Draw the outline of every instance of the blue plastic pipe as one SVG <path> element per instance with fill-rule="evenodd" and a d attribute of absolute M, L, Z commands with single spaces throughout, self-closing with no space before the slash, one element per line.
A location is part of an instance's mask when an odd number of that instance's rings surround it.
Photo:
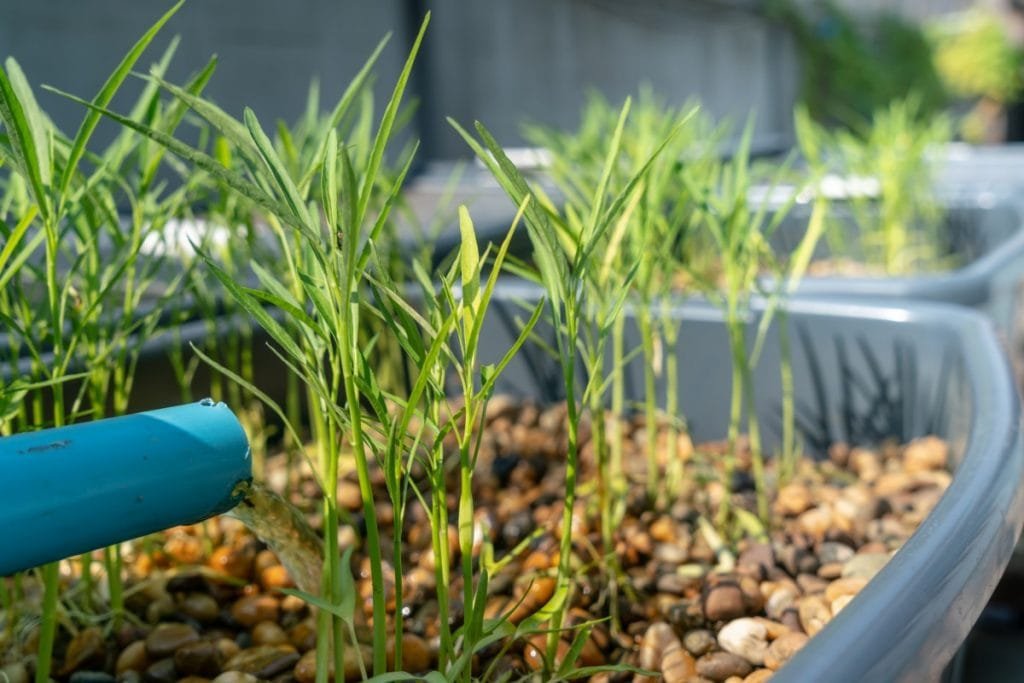
<path fill-rule="evenodd" d="M 225 404 L 206 401 L 76 425 L 0 438 L 0 576 L 179 525 L 194 523 L 230 509 L 239 503 L 238 484 L 251 480 L 251 461 L 247 439 L 237 419 Z"/>

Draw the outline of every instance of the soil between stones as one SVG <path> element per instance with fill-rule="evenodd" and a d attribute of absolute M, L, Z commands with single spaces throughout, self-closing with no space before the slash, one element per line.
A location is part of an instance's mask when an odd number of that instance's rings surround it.
<path fill-rule="evenodd" d="M 726 443 L 693 444 L 681 435 L 676 450 L 686 472 L 677 498 L 650 502 L 644 490 L 646 436 L 641 417 L 623 424 L 624 464 L 629 484 L 613 547 L 621 573 L 614 583 L 602 554 L 593 481 L 594 458 L 588 428 L 583 429 L 581 490 L 574 514 L 574 560 L 577 569 L 569 621 L 577 624 L 600 618 L 576 662 L 580 667 L 620 662 L 658 673 L 667 681 L 763 681 L 776 671 L 860 591 L 930 512 L 950 482 L 947 444 L 933 437 L 863 449 L 836 443 L 823 461 L 801 460 L 791 481 L 774 492 L 772 526 L 763 538 L 751 523 L 731 523 L 723 540 L 710 526 L 725 491 L 717 476 Z M 125 547 L 130 617 L 118 627 L 65 618 L 54 660 L 54 671 L 60 680 L 86 681 L 313 681 L 316 624 L 304 601 L 277 591 L 294 584 L 276 556 L 235 519 L 220 517 L 199 525 L 173 529 Z M 507 613 L 517 624 L 543 605 L 553 592 L 564 477 L 564 405 L 545 408 L 496 396 L 491 403 L 475 481 L 477 528 L 491 539 L 498 559 L 525 542 L 525 547 L 491 580 L 488 616 Z M 410 504 L 404 536 L 404 669 L 416 673 L 435 667 L 439 619 L 429 529 L 420 504 Z M 483 653 L 475 662 L 476 675 L 530 677 L 540 666 L 545 637 L 536 635 Z M 28 680 L 36 636 L 35 619 L 13 621 L 0 621 L 0 673 L 14 683 Z M 354 473 L 339 486 L 339 505 L 345 509 L 342 546 L 357 543 L 362 523 Z M 289 497 L 318 528 L 319 490 L 309 474 L 294 481 Z M 755 508 L 748 454 L 740 447 L 733 497 L 747 511 Z M 369 568 L 357 547 L 353 562 L 362 614 L 371 616 Z M 73 575 L 77 565 L 66 564 L 64 601 L 69 615 L 82 607 L 81 583 Z M 268 484 L 280 490 L 289 478 L 282 456 L 268 462 Z M 389 533 L 392 514 L 379 474 L 377 507 L 382 533 Z M 461 622 L 461 578 L 454 578 L 448 619 L 454 630 Z M 22 615 L 39 615 L 38 586 L 25 581 Z M 593 680 L 656 680 L 622 672 L 596 675 Z M 345 680 L 360 679 L 357 657 L 346 657 Z M 668 453 L 666 429 L 659 432 L 660 453 Z M 369 643 L 369 628 L 358 626 L 360 640 Z M 388 618 L 394 618 L 393 573 Z M 569 635 L 558 648 L 561 657 L 569 650 Z M 370 647 L 364 643 L 361 654 L 369 661 Z"/>

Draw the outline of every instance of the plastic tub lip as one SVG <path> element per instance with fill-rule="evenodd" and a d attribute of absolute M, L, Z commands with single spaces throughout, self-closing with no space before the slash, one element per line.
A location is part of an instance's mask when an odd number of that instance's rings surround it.
<path fill-rule="evenodd" d="M 946 206 L 957 208 L 976 208 L 984 210 L 1007 209 L 1016 213 L 1016 233 L 986 253 L 962 266 L 946 271 L 896 276 L 865 277 L 861 276 L 806 275 L 798 284 L 797 294 L 809 296 L 844 295 L 945 300 L 953 299 L 958 303 L 974 305 L 985 301 L 989 295 L 991 281 L 999 271 L 1010 266 L 1016 261 L 1024 260 L 1024 209 L 1019 198 L 1007 188 L 990 189 L 979 186 L 966 198 L 943 193 L 941 199 Z M 770 287 L 775 279 L 764 276 L 760 281 Z"/>

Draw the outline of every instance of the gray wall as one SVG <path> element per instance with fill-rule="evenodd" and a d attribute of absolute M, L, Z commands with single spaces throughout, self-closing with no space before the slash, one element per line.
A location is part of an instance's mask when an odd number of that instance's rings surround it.
<path fill-rule="evenodd" d="M 789 142 L 791 108 L 797 88 L 797 65 L 793 46 L 783 30 L 747 8 L 761 3 L 735 0 L 190 0 L 168 25 L 136 69 L 145 71 L 174 34 L 183 36 L 171 77 L 182 80 L 217 52 L 220 65 L 206 92 L 236 116 L 247 103 L 267 125 L 278 116 L 292 121 L 303 108 L 310 77 L 320 75 L 324 102 L 337 95 L 378 41 L 389 29 L 396 32 L 378 71 L 377 93 L 384 98 L 402 64 L 415 15 L 428 7 L 434 14 L 414 83 L 424 103 L 417 121 L 425 158 L 467 157 L 467 149 L 443 119 L 447 114 L 466 124 L 480 118 L 507 144 L 518 144 L 521 120 L 574 126 L 588 88 L 598 88 L 616 101 L 635 91 L 645 81 L 677 103 L 698 95 L 712 113 L 742 119 L 752 108 L 758 111 L 757 142 L 768 147 Z M 130 45 L 172 3 L 158 0 L 0 0 L 0 56 L 15 55 L 34 86 L 43 82 L 90 98 Z M 39 93 L 40 102 L 66 131 L 72 132 L 83 114 L 81 107 L 51 94 Z M 114 108 L 128 107 L 125 97 Z M 99 138 L 110 137 L 112 125 Z"/>
<path fill-rule="evenodd" d="M 654 0 L 426 0 L 433 16 L 425 65 L 427 86 L 432 96 L 422 121 L 431 154 L 442 157 L 463 155 L 464 145 L 451 131 L 443 116 L 450 115 L 465 125 L 479 118 L 506 144 L 520 143 L 519 126 L 522 119 L 570 127 L 576 123 L 587 91 L 595 87 L 616 101 L 636 92 L 638 84 L 648 82 L 663 95 L 679 103 L 697 95 L 713 115 L 731 115 L 741 123 L 751 109 L 758 110 L 757 141 L 767 147 L 790 142 L 792 108 L 798 85 L 798 67 L 794 46 L 783 29 L 743 6 L 760 3 Z"/>
<path fill-rule="evenodd" d="M 404 62 L 407 41 L 400 0 L 189 0 L 167 24 L 135 69 L 145 73 L 176 33 L 182 38 L 171 72 L 171 80 L 181 80 L 204 65 L 213 53 L 219 56 L 218 69 L 205 92 L 238 117 L 246 104 L 254 109 L 267 128 L 278 116 L 293 121 L 304 108 L 311 77 L 319 75 L 322 101 L 330 107 L 382 37 L 391 29 L 396 32 L 379 64 L 378 92 L 383 96 Z M 174 3 L 167 0 L 0 0 L 0 57 L 15 56 L 34 88 L 43 82 L 91 99 L 121 58 L 153 22 Z M 63 130 L 73 133 L 84 112 L 81 106 L 52 94 L 38 91 L 36 97 Z M 138 82 L 125 84 L 137 93 Z"/>

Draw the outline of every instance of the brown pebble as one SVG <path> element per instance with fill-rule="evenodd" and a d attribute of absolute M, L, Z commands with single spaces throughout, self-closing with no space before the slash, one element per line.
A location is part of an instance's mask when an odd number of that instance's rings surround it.
<path fill-rule="evenodd" d="M 253 642 L 257 645 L 281 645 L 290 643 L 289 638 L 285 631 L 276 622 L 270 621 L 263 621 L 258 623 L 253 627 L 252 632 Z"/>
<path fill-rule="evenodd" d="M 119 677 L 124 673 L 128 671 L 143 672 L 149 665 L 149 659 L 147 655 L 145 641 L 138 640 L 125 647 L 118 656 L 115 666 L 115 672 Z"/>
<path fill-rule="evenodd" d="M 295 647 L 298 651 L 303 652 L 310 650 L 316 646 L 316 623 L 311 617 L 303 620 L 288 630 L 288 639 Z"/>
<path fill-rule="evenodd" d="M 855 595 L 843 595 L 832 601 L 829 606 L 833 617 L 837 615 L 846 605 L 854 599 Z"/>
<path fill-rule="evenodd" d="M 831 618 L 831 610 L 822 597 L 818 596 L 805 596 L 798 601 L 798 611 L 801 624 L 804 632 L 809 636 L 813 636 L 819 632 L 828 622 Z"/>
<path fill-rule="evenodd" d="M 90 627 L 78 632 L 69 643 L 60 675 L 68 675 L 77 670 L 86 669 L 101 663 L 105 655 L 105 644 L 102 630 L 98 627 Z"/>
<path fill-rule="evenodd" d="M 221 674 L 213 679 L 212 683 L 258 683 L 258 679 L 250 674 L 233 671 L 229 671 Z"/>
<path fill-rule="evenodd" d="M 762 624 L 765 628 L 768 640 L 771 641 L 791 631 L 790 627 L 785 624 L 762 617 L 754 617 L 755 620 Z"/>
<path fill-rule="evenodd" d="M 736 583 L 726 582 L 713 587 L 706 593 L 703 606 L 705 617 L 711 621 L 728 621 L 745 615 L 746 609 L 743 591 Z"/>
<path fill-rule="evenodd" d="M 769 669 L 757 669 L 743 679 L 743 683 L 763 683 L 771 678 L 774 672 Z"/>
<path fill-rule="evenodd" d="M 205 677 L 199 676 L 185 676 L 187 677 L 180 678 L 177 683 L 209 683 L 210 679 Z"/>
<path fill-rule="evenodd" d="M 544 657 L 547 650 L 547 636 L 542 634 L 531 637 L 524 648 L 523 653 L 523 657 L 525 662 L 530 669 L 534 671 L 541 671 L 544 667 Z M 560 666 L 565 656 L 569 653 L 570 645 L 563 639 L 559 639 L 556 646 L 555 662 L 555 666 Z"/>
<path fill-rule="evenodd" d="M 737 569 L 760 580 L 766 577 L 775 566 L 775 555 L 772 546 L 767 543 L 752 543 L 737 557 Z"/>
<path fill-rule="evenodd" d="M 221 658 L 220 653 L 214 643 L 207 641 L 197 641 L 182 645 L 174 653 L 174 661 L 175 667 L 179 674 L 209 677 L 215 676 L 220 673 Z"/>
<path fill-rule="evenodd" d="M 402 640 L 402 670 L 411 673 L 420 673 L 429 669 L 432 661 L 429 645 L 420 636 L 410 633 L 403 633 Z M 387 660 L 389 669 L 394 668 L 394 636 L 388 639 L 387 650 Z"/>
<path fill-rule="evenodd" d="M 168 657 L 155 662 L 146 669 L 143 676 L 147 683 L 172 683 L 178 679 L 178 677 L 173 659 Z"/>
<path fill-rule="evenodd" d="M 881 466 L 879 456 L 875 453 L 866 449 L 860 448 L 854 448 L 851 452 L 849 458 L 849 466 L 858 476 L 864 482 L 871 483 L 878 477 L 881 472 Z"/>
<path fill-rule="evenodd" d="M 893 496 L 909 490 L 913 487 L 914 483 L 913 479 L 908 473 L 899 471 L 886 472 L 879 476 L 874 483 L 874 487 L 876 495 L 883 497 Z"/>
<path fill-rule="evenodd" d="M 841 596 L 850 595 L 854 595 L 860 591 L 867 583 L 867 579 L 856 577 L 838 579 L 829 584 L 825 590 L 825 597 L 829 602 L 833 602 Z"/>
<path fill-rule="evenodd" d="M 801 574 L 796 577 L 797 583 L 803 593 L 807 594 L 823 592 L 828 585 L 828 582 L 818 576 L 809 574 Z"/>
<path fill-rule="evenodd" d="M 772 641 L 765 656 L 765 666 L 774 671 L 780 668 L 800 649 L 804 646 L 808 640 L 808 636 L 802 633 L 796 632 L 790 632 L 780 636 Z"/>
<path fill-rule="evenodd" d="M 338 505 L 350 511 L 356 511 L 362 508 L 362 499 L 359 487 L 357 483 L 345 480 L 341 480 L 338 486 Z"/>
<path fill-rule="evenodd" d="M 831 580 L 841 577 L 844 565 L 838 562 L 831 562 L 833 563 L 822 564 L 817 571 L 817 576 L 826 580 Z"/>
<path fill-rule="evenodd" d="M 146 606 L 146 620 L 150 623 L 156 623 L 176 612 L 176 607 L 173 600 L 170 595 L 165 594 L 156 598 Z"/>
<path fill-rule="evenodd" d="M 220 637 L 215 640 L 214 643 L 219 653 L 221 660 L 225 661 L 229 660 L 241 651 L 241 646 L 233 639 L 226 637 Z"/>
<path fill-rule="evenodd" d="M 285 567 L 279 564 L 264 568 L 260 572 L 260 582 L 264 589 L 268 591 L 272 591 L 282 588 L 293 587 L 294 583 Z"/>
<path fill-rule="evenodd" d="M 666 515 L 662 515 L 652 522 L 649 529 L 649 533 L 652 539 L 660 543 L 670 543 L 676 541 L 677 535 L 674 521 Z"/>
<path fill-rule="evenodd" d="M 556 585 L 555 579 L 550 577 L 536 577 L 526 589 L 526 593 L 522 600 L 515 608 L 509 618 L 510 623 L 517 624 L 531 615 L 544 606 L 554 593 Z"/>
<path fill-rule="evenodd" d="M 151 658 L 156 659 L 169 656 L 181 646 L 199 640 L 199 634 L 190 626 L 186 624 L 170 622 L 157 625 L 145 640 L 147 653 Z"/>
<path fill-rule="evenodd" d="M 689 631 L 684 635 L 683 642 L 684 647 L 694 656 L 699 657 L 714 649 L 717 644 L 714 634 L 706 629 L 698 629 Z"/>
<path fill-rule="evenodd" d="M 179 607 L 182 613 L 201 623 L 209 623 L 214 621 L 220 616 L 220 609 L 218 604 L 212 596 L 204 593 L 190 593 L 181 600 Z"/>
<path fill-rule="evenodd" d="M 269 595 L 253 595 L 242 597 L 231 606 L 231 615 L 238 623 L 250 628 L 262 621 L 276 621 L 279 615 L 279 604 L 277 599 Z"/>
<path fill-rule="evenodd" d="M 188 565 L 197 564 L 202 561 L 203 553 L 203 542 L 197 537 L 189 534 L 181 533 L 174 533 L 171 537 L 166 540 L 163 545 L 163 549 L 174 561 L 178 565 Z"/>
<path fill-rule="evenodd" d="M 682 647 L 677 640 L 663 651 L 660 669 L 665 683 L 689 683 L 697 674 L 696 659 Z"/>
<path fill-rule="evenodd" d="M 269 646 L 263 645 L 242 650 L 224 664 L 224 669 L 249 673 L 261 679 L 269 679 L 291 668 L 298 662 L 300 657 L 291 646 Z"/>
<path fill-rule="evenodd" d="M 934 436 L 927 436 L 915 440 L 906 446 L 903 453 L 903 462 L 905 470 L 910 473 L 932 470 L 941 470 L 947 466 L 949 450 L 946 442 Z"/>
<path fill-rule="evenodd" d="M 250 578 L 255 557 L 254 549 L 247 545 L 239 548 L 220 546 L 214 550 L 207 563 L 210 567 L 219 572 L 238 579 L 246 580 Z"/>
<path fill-rule="evenodd" d="M 281 598 L 280 607 L 281 611 L 285 613 L 293 613 L 302 611 L 307 608 L 306 602 L 301 598 L 295 595 L 286 595 Z"/>
<path fill-rule="evenodd" d="M 750 673 L 753 668 L 750 663 L 740 656 L 727 652 L 712 652 L 697 659 L 696 664 L 697 674 L 713 681 L 724 681 L 733 676 L 743 677 Z"/>
<path fill-rule="evenodd" d="M 807 510 L 813 503 L 813 498 L 809 489 L 804 485 L 800 483 L 792 483 L 782 487 L 778 492 L 775 503 L 776 509 L 782 514 L 788 516 L 795 516 L 800 514 Z"/>
<path fill-rule="evenodd" d="M 816 539 L 822 539 L 832 526 L 832 514 L 827 506 L 818 506 L 801 513 L 797 519 L 797 523 L 800 529 L 805 533 Z"/>
<path fill-rule="evenodd" d="M 745 609 L 748 614 L 760 613 L 764 609 L 765 599 L 761 591 L 758 581 L 752 577 L 748 576 L 741 576 L 739 579 L 739 585 L 743 595 Z"/>

